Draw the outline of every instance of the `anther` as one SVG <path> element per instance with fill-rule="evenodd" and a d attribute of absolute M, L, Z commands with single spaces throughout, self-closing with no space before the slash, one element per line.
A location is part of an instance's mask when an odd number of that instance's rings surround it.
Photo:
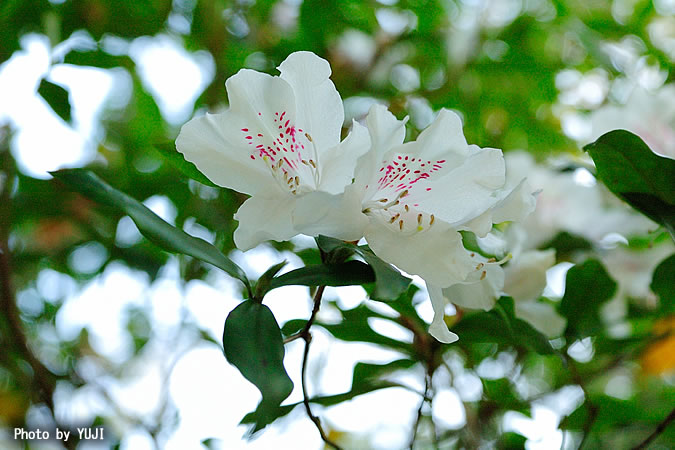
<path fill-rule="evenodd" d="M 394 223 L 400 216 L 400 213 L 398 213 L 390 219 L 390 223 Z"/>
<path fill-rule="evenodd" d="M 480 278 L 481 281 L 485 279 L 486 275 L 486 271 L 483 271 Z"/>
<path fill-rule="evenodd" d="M 308 133 L 305 133 L 305 137 L 311 142 L 313 142 L 312 138 L 311 137 Z"/>
<path fill-rule="evenodd" d="M 430 226 L 433 225 L 433 224 L 435 220 L 435 218 L 433 214 L 431 214 L 430 218 L 430 222 L 429 224 Z"/>
<path fill-rule="evenodd" d="M 399 228 L 401 232 L 403 229 L 403 220 L 400 220 L 399 223 Z"/>
<path fill-rule="evenodd" d="M 480 263 L 476 266 L 476 270 L 479 270 L 483 268 L 484 267 L 484 263 Z"/>
<path fill-rule="evenodd" d="M 421 212 L 419 215 L 418 213 L 417 219 L 418 225 L 421 225 L 422 221 L 423 214 L 422 216 Z"/>

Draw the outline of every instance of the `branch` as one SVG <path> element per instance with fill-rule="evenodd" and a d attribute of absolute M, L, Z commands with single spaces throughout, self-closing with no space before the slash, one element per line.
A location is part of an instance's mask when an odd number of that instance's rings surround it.
<path fill-rule="evenodd" d="M 0 309 L 7 322 L 10 332 L 8 338 L 13 342 L 16 349 L 30 366 L 33 371 L 33 381 L 37 386 L 37 393 L 41 401 L 47 405 L 54 412 L 53 395 L 55 387 L 54 376 L 35 356 L 29 346 L 23 328 L 23 324 L 16 303 L 15 291 L 12 284 L 11 256 L 8 243 L 11 219 L 11 203 L 10 193 L 14 175 L 13 170 L 14 165 L 8 150 L 0 141 L 0 166 L 6 177 L 0 192 Z"/>
<path fill-rule="evenodd" d="M 306 378 L 306 373 L 311 337 L 310 329 L 315 320 L 320 307 L 321 300 L 326 286 L 319 286 L 315 294 L 313 308 L 309 319 L 301 331 L 295 335 L 289 337 L 285 342 L 289 342 L 298 338 L 302 338 L 305 342 L 302 364 L 301 375 L 301 381 L 303 397 L 303 403 L 309 419 L 314 423 L 323 441 L 328 445 L 337 450 L 343 450 L 328 437 L 322 427 L 320 419 L 312 413 L 311 409 L 309 396 L 307 391 Z"/>
<path fill-rule="evenodd" d="M 669 414 L 657 427 L 652 434 L 651 434 L 642 442 L 638 445 L 632 448 L 634 450 L 638 450 L 647 448 L 649 444 L 661 434 L 666 428 L 669 424 L 675 420 L 675 408 Z"/>
<path fill-rule="evenodd" d="M 589 437 L 591 429 L 598 415 L 598 407 L 591 401 L 587 390 L 573 362 L 568 358 L 564 358 L 566 359 L 574 382 L 580 386 L 584 394 L 584 402 L 588 411 L 588 418 L 583 428 L 583 436 L 578 448 L 578 450 L 581 450 Z"/>
<path fill-rule="evenodd" d="M 416 420 L 413 426 L 412 433 L 409 446 L 410 450 L 414 450 L 414 444 L 416 440 L 419 426 L 423 417 L 423 408 L 425 404 L 429 401 L 430 403 L 432 397 L 430 396 L 432 383 L 432 379 L 431 375 L 427 374 L 425 376 L 425 387 L 423 396 L 418 409 L 417 414 Z"/>

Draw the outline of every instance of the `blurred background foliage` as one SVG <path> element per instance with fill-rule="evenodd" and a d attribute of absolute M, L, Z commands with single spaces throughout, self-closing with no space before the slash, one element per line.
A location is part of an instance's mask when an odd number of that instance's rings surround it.
<path fill-rule="evenodd" d="M 553 171 L 564 176 L 588 166 L 565 119 L 570 112 L 582 115 L 620 97 L 621 87 L 632 83 L 654 90 L 672 81 L 675 33 L 674 4 L 667 0 L 562 1 L 552 0 L 150 0 L 3 0 L 0 4 L 0 63 L 6 68 L 28 48 L 28 37 L 46 42 L 49 64 L 32 87 L 65 126 L 78 130 L 77 106 L 70 86 L 49 75 L 63 65 L 102 69 L 119 80 L 94 120 L 96 131 L 83 143 L 84 163 L 115 188 L 164 211 L 170 222 L 217 245 L 226 253 L 234 250 L 232 217 L 245 196 L 189 179 L 174 166 L 173 141 L 181 126 L 194 112 L 215 111 L 227 103 L 223 81 L 244 67 L 275 74 L 275 67 L 293 50 L 310 50 L 330 61 L 333 80 L 345 103 L 347 128 L 352 118 L 362 119 L 373 102 L 385 102 L 399 118 L 409 115 L 408 138 L 414 138 L 443 106 L 461 113 L 468 142 L 482 146 L 527 151 L 538 161 L 566 157 Z M 624 243 L 595 240 L 561 226 L 539 249 L 556 248 L 558 267 L 571 268 L 562 300 L 551 293 L 541 301 L 552 303 L 569 322 L 563 335 L 550 341 L 541 336 L 505 333 L 505 315 L 513 318 L 513 304 L 502 298 L 500 312 L 457 312 L 453 330 L 461 336 L 458 343 L 442 347 L 428 336 L 417 306 L 426 300 L 414 287 L 390 305 L 392 315 L 381 314 L 370 301 L 348 308 L 334 299 L 328 308 L 344 319 L 337 322 L 321 319 L 319 324 L 338 341 L 374 343 L 400 355 L 386 364 L 360 363 L 354 366 L 351 391 L 316 397 L 317 405 L 333 405 L 372 391 L 406 384 L 387 377 L 404 372 L 431 395 L 445 389 L 459 396 L 465 419 L 457 425 L 439 424 L 431 403 L 423 401 L 410 426 L 415 448 L 548 448 L 552 441 L 565 448 L 630 448 L 647 438 L 675 405 L 675 329 L 673 287 L 675 264 L 668 236 L 654 225 L 649 233 L 632 233 Z M 167 348 L 188 336 L 191 345 L 204 340 L 220 345 L 215 336 L 184 312 L 173 336 L 154 322 L 150 309 L 142 304 L 125 309 L 122 326 L 131 351 L 109 358 L 84 325 L 75 336 L 60 333 L 57 316 L 72 297 L 96 283 L 104 284 L 108 268 L 130 267 L 149 285 L 172 272 L 179 281 L 174 289 L 184 292 L 190 280 L 215 280 L 215 269 L 189 257 L 172 257 L 144 239 L 120 211 L 95 204 L 42 173 L 31 172 L 22 156 L 21 125 L 5 108 L 0 116 L 0 248 L 2 301 L 0 353 L 0 423 L 10 446 L 12 427 L 72 426 L 65 406 L 73 393 L 96 390 L 98 405 L 75 417 L 83 425 L 102 424 L 110 428 L 109 445 L 133 449 L 129 436 L 140 429 L 157 448 L 165 447 L 179 419 L 168 393 L 150 416 L 120 407 L 96 377 L 125 378 L 158 342 Z M 153 43 L 169 46 L 197 62 L 201 75 L 195 95 L 179 110 L 169 108 L 159 88 L 152 83 L 140 47 Z M 554 440 L 536 439 L 516 427 L 504 427 L 508 417 L 533 417 L 533 407 L 542 401 L 558 413 Z M 603 266 L 602 257 L 619 244 L 629 273 L 642 273 L 652 290 L 637 297 Z M 273 258 L 284 259 L 293 251 L 307 264 L 319 262 L 318 250 L 304 241 L 270 244 Z M 388 448 L 412 445 L 405 441 L 378 446 L 367 433 L 358 440 L 333 422 L 330 436 L 348 448 Z M 374 317 L 408 329 L 412 338 L 389 337 L 372 328 Z M 620 319 L 608 320 L 601 307 L 619 295 L 626 305 Z M 673 448 L 675 429 L 671 423 L 650 448 Z M 291 320 L 281 324 L 289 336 L 303 325 Z M 198 445 L 218 447 L 218 440 L 207 440 Z M 0 86 L 3 97 L 14 87 Z"/>

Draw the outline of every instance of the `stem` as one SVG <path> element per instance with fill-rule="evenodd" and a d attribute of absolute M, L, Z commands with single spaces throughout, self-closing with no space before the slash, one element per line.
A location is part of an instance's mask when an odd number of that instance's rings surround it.
<path fill-rule="evenodd" d="M 307 414 L 309 418 L 315 425 L 323 441 L 328 445 L 337 450 L 343 450 L 335 443 L 329 439 L 322 427 L 320 419 L 312 413 L 309 396 L 307 390 L 306 375 L 309 351 L 312 335 L 311 337 L 310 329 L 315 320 L 320 307 L 321 300 L 326 286 L 319 286 L 315 294 L 314 299 L 313 308 L 309 319 L 301 331 L 295 335 L 291 336 L 284 341 L 289 342 L 296 339 L 301 338 L 305 341 L 301 373 L 301 381 L 303 397 L 303 402 Z"/>
<path fill-rule="evenodd" d="M 423 417 L 423 408 L 427 401 L 431 402 L 431 395 L 430 397 L 431 387 L 432 378 L 428 373 L 425 377 L 425 388 L 424 393 L 417 412 L 417 417 L 415 422 L 413 426 L 412 434 L 409 446 L 410 450 L 414 450 L 414 444 L 416 440 L 419 427 L 421 421 Z"/>
<path fill-rule="evenodd" d="M 632 448 L 636 450 L 644 449 L 665 430 L 668 425 L 675 420 L 675 408 L 669 414 L 657 427 L 652 434 L 651 434 L 642 442 L 638 445 Z"/>
<path fill-rule="evenodd" d="M 598 415 L 598 408 L 595 404 L 591 402 L 588 392 L 574 364 L 570 359 L 566 358 L 567 359 L 570 372 L 575 383 L 580 386 L 584 394 L 584 402 L 588 411 L 588 418 L 583 428 L 583 436 L 578 448 L 578 450 L 581 450 L 586 442 L 590 434 L 590 431 Z"/>
<path fill-rule="evenodd" d="M 14 165 L 10 155 L 3 142 L 0 142 L 0 166 L 6 177 L 0 195 L 0 310 L 5 318 L 10 331 L 8 340 L 13 341 L 14 347 L 25 361 L 29 364 L 33 372 L 33 379 L 39 399 L 47 405 L 54 412 L 53 395 L 55 386 L 54 376 L 35 356 L 29 347 L 27 339 L 23 329 L 23 324 L 16 303 L 15 291 L 12 282 L 11 257 L 8 242 L 10 232 L 11 214 L 11 201 L 10 194 L 14 176 Z"/>

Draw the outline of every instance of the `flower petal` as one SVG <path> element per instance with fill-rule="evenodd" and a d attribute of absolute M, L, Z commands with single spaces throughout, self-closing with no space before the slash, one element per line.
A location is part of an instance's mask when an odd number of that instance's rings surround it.
<path fill-rule="evenodd" d="M 514 298 L 516 302 L 521 301 L 534 300 L 538 298 L 546 286 L 546 271 L 555 264 L 555 249 L 549 249 L 542 251 L 535 250 L 523 252 L 518 258 L 514 258 L 505 268 L 505 277 L 504 292 L 508 295 Z"/>
<path fill-rule="evenodd" d="M 313 236 L 324 235 L 343 240 L 356 241 L 363 237 L 364 230 L 368 224 L 368 219 L 361 211 L 361 203 L 357 192 L 353 189 L 348 189 L 343 195 L 335 195 L 319 191 L 310 192 L 299 198 L 293 213 L 293 225 L 301 233 Z"/>
<path fill-rule="evenodd" d="M 341 99 L 334 85 L 330 80 L 331 70 L 329 63 L 311 52 L 303 51 L 290 54 L 281 64 L 278 68 L 281 73 L 280 78 L 286 81 L 294 89 L 297 120 L 311 136 L 313 141 L 320 151 L 332 148 L 339 144 L 341 131 L 344 120 L 344 110 Z"/>
<path fill-rule="evenodd" d="M 274 189 L 273 180 L 269 175 L 265 167 L 252 163 L 247 155 L 248 150 L 243 143 L 237 143 L 235 138 L 230 139 L 224 135 L 221 126 L 224 114 L 208 114 L 192 119 L 183 126 L 176 140 L 177 150 L 184 155 L 185 159 L 191 162 L 215 184 L 242 192 L 251 195 L 265 188 Z"/>
<path fill-rule="evenodd" d="M 504 168 L 504 161 L 501 151 L 496 149 L 480 149 L 467 158 L 462 165 L 446 171 L 442 168 L 437 172 L 432 172 L 429 177 L 418 181 L 409 191 L 408 203 L 419 204 L 418 210 L 434 215 L 438 218 L 454 226 L 460 225 L 480 215 L 487 209 L 492 207 L 498 200 L 495 195 L 495 190 L 503 187 L 505 181 Z"/>
<path fill-rule="evenodd" d="M 252 197 L 245 201 L 233 217 L 240 222 L 234 234 L 234 241 L 237 247 L 244 251 L 248 250 L 267 240 L 285 241 L 298 234 L 291 221 L 292 212 L 296 204 L 296 197 L 290 195 L 276 198 Z"/>
<path fill-rule="evenodd" d="M 527 322 L 538 331 L 549 338 L 553 338 L 561 335 L 564 331 L 567 323 L 566 319 L 558 314 L 552 305 L 535 301 L 529 301 L 525 302 L 516 302 L 515 307 L 515 316 Z"/>
<path fill-rule="evenodd" d="M 344 191 L 345 187 L 352 183 L 356 167 L 357 161 L 370 147 L 370 137 L 367 128 L 354 121 L 351 132 L 344 141 L 337 146 L 329 150 L 322 156 L 321 163 L 321 180 L 318 189 L 333 194 L 338 194 Z"/>
<path fill-rule="evenodd" d="M 478 274 L 478 279 L 465 283 L 458 283 L 443 289 L 443 295 L 452 303 L 465 308 L 489 310 L 493 307 L 502 290 L 504 283 L 504 272 L 500 266 L 492 264 L 487 264 L 485 268 L 486 275 L 481 280 Z"/>
<path fill-rule="evenodd" d="M 376 176 L 377 167 L 381 162 L 386 152 L 393 147 L 400 146 L 403 142 L 406 132 L 405 127 L 406 119 L 399 121 L 395 117 L 384 105 L 374 104 L 370 109 L 366 119 L 367 127 L 370 134 L 371 144 L 370 150 L 363 155 L 358 161 L 354 184 L 360 189 L 365 190 L 370 183 L 371 189 L 375 189 L 375 183 L 372 183 L 372 178 Z"/>
<path fill-rule="evenodd" d="M 460 338 L 456 334 L 451 332 L 448 328 L 444 320 L 445 314 L 445 306 L 447 305 L 447 301 L 444 297 L 440 287 L 439 287 L 427 282 L 427 288 L 434 312 L 434 316 L 429 328 L 429 333 L 440 342 L 445 343 L 451 343 L 456 341 Z"/>
<path fill-rule="evenodd" d="M 441 109 L 437 117 L 434 121 L 428 128 L 421 132 L 416 141 L 407 143 L 403 145 L 402 153 L 406 153 L 413 154 L 420 158 L 428 160 L 447 159 L 450 167 L 459 166 L 470 153 L 469 147 L 463 133 L 461 118 L 455 113 L 446 109 Z"/>
<path fill-rule="evenodd" d="M 209 114 L 193 119 L 184 125 L 176 141 L 177 149 L 204 174 L 216 184 L 251 195 L 273 191 L 280 191 L 280 186 L 271 174 L 262 154 L 273 146 L 284 145 L 275 143 L 279 133 L 277 123 L 282 115 L 289 123 L 296 126 L 295 103 L 292 89 L 288 83 L 283 80 L 255 71 L 244 69 L 227 80 L 226 85 L 230 102 L 230 109 L 220 114 Z"/>
<path fill-rule="evenodd" d="M 405 233 L 389 227 L 378 218 L 371 218 L 369 225 L 366 229 L 365 236 L 368 243 L 377 256 L 410 274 L 419 275 L 427 281 L 441 287 L 445 287 L 465 280 L 469 273 L 475 270 L 474 263 L 463 246 L 461 235 L 453 229 L 440 223 L 431 228 L 419 232 Z"/>
<path fill-rule="evenodd" d="M 536 197 L 532 189 L 524 178 L 512 191 L 503 190 L 500 194 L 501 199 L 494 204 L 494 206 L 461 227 L 461 229 L 466 229 L 472 231 L 480 237 L 484 237 L 492 228 L 492 223 L 500 223 L 508 221 L 520 221 L 533 212 L 536 206 Z"/>

